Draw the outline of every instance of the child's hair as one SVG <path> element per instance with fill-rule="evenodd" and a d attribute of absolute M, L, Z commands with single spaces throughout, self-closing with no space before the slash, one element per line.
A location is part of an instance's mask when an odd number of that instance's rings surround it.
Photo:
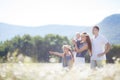
<path fill-rule="evenodd" d="M 63 44 L 62 49 L 67 48 L 68 48 L 69 52 L 70 50 L 71 55 L 73 55 L 72 52 L 71 46 L 69 45 L 64 45 Z"/>
<path fill-rule="evenodd" d="M 69 45 L 64 45 L 63 44 L 62 49 L 67 48 L 71 50 L 71 46 Z"/>
<path fill-rule="evenodd" d="M 62 49 L 67 48 L 68 48 L 68 49 L 71 54 L 71 56 L 74 62 L 74 56 L 72 52 L 71 46 L 69 45 L 64 45 L 63 44 Z M 67 54 L 64 54 L 64 58 L 66 55 Z"/>
<path fill-rule="evenodd" d="M 74 56 L 72 50 L 69 50 L 71 54 L 71 56 L 74 62 Z"/>

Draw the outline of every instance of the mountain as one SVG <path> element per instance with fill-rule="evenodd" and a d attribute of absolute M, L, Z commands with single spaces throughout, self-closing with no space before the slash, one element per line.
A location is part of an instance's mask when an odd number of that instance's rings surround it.
<path fill-rule="evenodd" d="M 58 34 L 63 36 L 67 36 L 68 38 L 72 38 L 75 34 L 77 32 L 81 32 L 85 31 L 89 33 L 91 33 L 91 29 L 90 27 L 82 26 L 78 26 L 64 25 L 48 25 L 44 26 L 32 27 L 28 27 L 22 26 L 12 25 L 8 24 L 0 23 L 0 40 L 3 41 L 8 40 L 12 38 L 16 35 L 20 35 L 21 36 L 25 34 L 30 34 L 32 36 L 40 35 L 41 36 L 45 36 L 47 34 Z"/>
<path fill-rule="evenodd" d="M 17 35 L 20 35 L 21 36 L 25 34 L 30 34 L 32 36 L 40 35 L 41 36 L 45 36 L 47 34 L 58 34 L 63 36 L 67 36 L 69 38 L 73 38 L 74 35 L 75 37 L 75 33 L 78 32 L 86 32 L 90 34 L 91 37 L 91 33 L 92 27 L 84 26 L 80 26 L 64 25 L 51 25 L 39 26 L 35 27 L 23 26 L 13 25 L 4 23 L 0 23 L 0 41 L 10 40 L 12 38 Z M 110 42 L 110 43 L 115 44 L 120 44 L 120 14 L 114 14 L 112 15 L 111 15 L 105 18 L 99 23 L 97 24 L 100 28 L 100 33 L 106 36 Z"/>
<path fill-rule="evenodd" d="M 119 27 L 120 25 L 120 14 L 114 14 L 112 15 L 111 15 L 105 18 L 99 23 L 101 26 L 102 27 Z"/>
<path fill-rule="evenodd" d="M 118 44 L 119 43 L 120 45 L 120 14 L 114 14 L 112 15 L 111 15 L 103 19 L 98 25 L 100 26 L 101 32 L 103 34 L 108 38 L 111 43 Z"/>

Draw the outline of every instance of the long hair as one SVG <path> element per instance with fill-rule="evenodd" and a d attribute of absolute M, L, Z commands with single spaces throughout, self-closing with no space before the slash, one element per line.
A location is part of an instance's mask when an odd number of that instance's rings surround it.
<path fill-rule="evenodd" d="M 69 49 L 70 55 L 71 53 L 71 57 L 74 61 L 74 56 L 72 51 L 73 50 Z M 66 55 L 67 54 L 64 54 L 64 58 Z"/>
<path fill-rule="evenodd" d="M 71 51 L 71 46 L 67 45 L 63 45 L 62 49 L 66 48 L 64 47 L 68 48 L 69 51 L 73 60 L 74 60 L 74 56 L 72 50 Z M 65 52 L 64 54 L 64 58 L 66 56 Z"/>
<path fill-rule="evenodd" d="M 72 50 L 69 49 L 69 50 L 71 54 L 71 56 L 74 62 L 74 56 Z"/>
<path fill-rule="evenodd" d="M 69 49 L 69 51 L 71 55 L 70 54 L 71 58 L 71 59 L 68 66 L 71 67 L 72 67 L 72 66 L 74 62 L 74 56 L 71 49 Z M 66 65 L 66 56 L 65 58 L 66 54 L 65 52 L 64 55 L 64 62 Z"/>
<path fill-rule="evenodd" d="M 91 54 L 92 54 L 92 47 L 91 40 L 89 36 L 86 32 L 82 33 L 86 36 L 86 41 L 88 45 L 88 49 Z"/>

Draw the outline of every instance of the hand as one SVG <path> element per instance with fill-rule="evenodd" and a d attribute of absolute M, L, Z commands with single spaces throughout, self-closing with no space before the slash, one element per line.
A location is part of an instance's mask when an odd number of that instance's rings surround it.
<path fill-rule="evenodd" d="M 92 56 L 92 53 L 89 52 L 89 56 Z"/>
<path fill-rule="evenodd" d="M 77 42 L 73 39 L 72 38 L 72 42 L 75 46 L 76 43 Z"/>
<path fill-rule="evenodd" d="M 96 56 L 100 57 L 102 56 L 105 55 L 105 53 L 101 53 Z"/>
<path fill-rule="evenodd" d="M 53 51 L 49 51 L 50 54 L 53 54 Z"/>

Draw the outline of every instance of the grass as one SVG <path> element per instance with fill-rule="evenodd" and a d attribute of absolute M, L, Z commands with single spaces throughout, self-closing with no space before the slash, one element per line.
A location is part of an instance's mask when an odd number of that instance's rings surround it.
<path fill-rule="evenodd" d="M 0 80 L 120 80 L 120 65 L 119 63 L 113 64 L 108 64 L 103 68 L 95 70 L 91 70 L 89 66 L 90 66 L 89 64 L 83 65 L 85 66 L 73 67 L 71 70 L 65 69 L 62 68 L 61 64 L 53 63 L 4 63 L 0 64 Z"/>

